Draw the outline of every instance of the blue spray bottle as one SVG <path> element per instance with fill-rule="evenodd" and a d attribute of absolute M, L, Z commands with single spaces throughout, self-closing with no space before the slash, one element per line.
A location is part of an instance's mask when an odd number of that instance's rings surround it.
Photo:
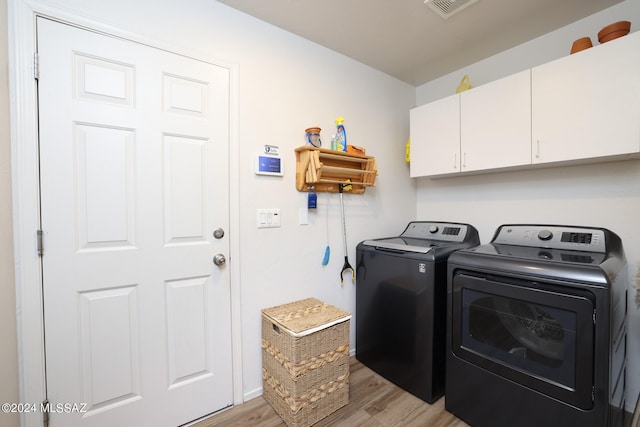
<path fill-rule="evenodd" d="M 344 121 L 344 117 L 339 117 L 335 120 L 337 128 L 335 137 L 336 145 L 336 150 L 347 152 L 347 140 L 346 133 L 345 129 L 343 125 Z"/>

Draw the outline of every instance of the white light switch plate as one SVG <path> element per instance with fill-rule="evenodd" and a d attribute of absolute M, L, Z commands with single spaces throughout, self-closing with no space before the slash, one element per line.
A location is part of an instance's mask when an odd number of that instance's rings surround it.
<path fill-rule="evenodd" d="M 271 228 L 280 227 L 281 223 L 280 214 L 280 209 L 274 208 L 268 209 L 257 209 L 257 228 Z"/>
<path fill-rule="evenodd" d="M 310 211 L 306 208 L 299 208 L 299 225 L 308 225 L 309 223 L 309 217 L 308 213 Z"/>

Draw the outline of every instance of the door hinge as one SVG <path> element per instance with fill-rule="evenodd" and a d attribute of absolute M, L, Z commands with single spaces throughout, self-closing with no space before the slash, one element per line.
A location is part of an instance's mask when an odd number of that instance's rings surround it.
<path fill-rule="evenodd" d="M 50 404 L 47 398 L 41 404 L 41 408 L 43 424 L 43 427 L 48 427 L 49 425 L 50 413 Z"/>
<path fill-rule="evenodd" d="M 592 317 L 594 326 L 596 323 L 596 309 L 594 309 L 593 311 L 593 315 Z"/>
<path fill-rule="evenodd" d="M 595 402 L 596 395 L 596 391 L 595 386 L 592 386 L 592 402 Z"/>
<path fill-rule="evenodd" d="M 34 53 L 34 68 L 33 66 L 34 72 L 34 79 L 37 80 L 39 79 L 39 58 L 38 53 Z"/>
<path fill-rule="evenodd" d="M 43 254 L 43 231 L 41 230 L 37 230 L 36 234 L 37 240 L 37 252 L 38 256 L 42 256 Z"/>

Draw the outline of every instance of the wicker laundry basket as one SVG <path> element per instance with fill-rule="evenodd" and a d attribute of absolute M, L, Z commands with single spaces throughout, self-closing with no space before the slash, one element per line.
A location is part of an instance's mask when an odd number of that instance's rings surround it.
<path fill-rule="evenodd" d="M 262 350 L 263 372 L 263 395 L 286 424 L 291 427 L 307 427 L 326 417 L 349 402 L 349 341 L 350 313 L 313 298 L 303 300 L 262 310 Z"/>

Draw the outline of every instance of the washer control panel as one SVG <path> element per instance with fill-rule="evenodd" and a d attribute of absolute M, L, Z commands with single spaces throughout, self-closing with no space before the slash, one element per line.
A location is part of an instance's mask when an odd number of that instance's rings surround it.
<path fill-rule="evenodd" d="M 431 222 L 415 221 L 414 222 L 410 222 L 400 237 L 423 239 L 430 239 L 442 241 L 463 242 L 467 236 L 467 226 L 466 224 Z"/>
<path fill-rule="evenodd" d="M 501 225 L 491 243 L 546 248 L 575 250 L 606 253 L 605 231 L 602 229 L 567 226 L 541 225 Z"/>

